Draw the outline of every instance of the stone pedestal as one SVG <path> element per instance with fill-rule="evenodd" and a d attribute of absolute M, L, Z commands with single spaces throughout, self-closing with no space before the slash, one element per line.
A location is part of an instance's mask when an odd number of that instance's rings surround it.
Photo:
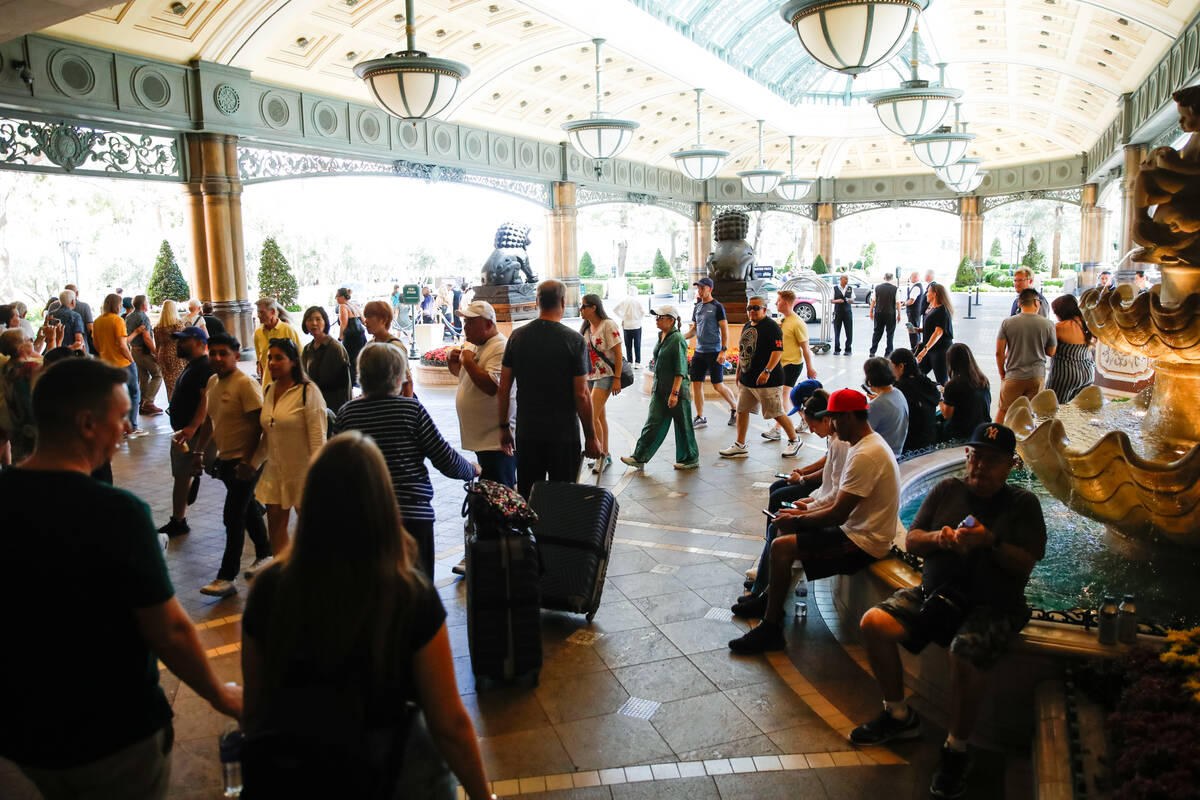
<path fill-rule="evenodd" d="M 514 285 L 481 285 L 474 288 L 474 299 L 488 301 L 495 309 L 498 322 L 513 322 L 531 319 L 537 317 L 536 298 L 536 287 L 532 284 L 516 284 Z"/>
<path fill-rule="evenodd" d="M 717 280 L 713 290 L 713 297 L 724 306 L 727 320 L 730 324 L 745 324 L 748 320 L 746 311 L 747 291 L 747 281 Z"/>

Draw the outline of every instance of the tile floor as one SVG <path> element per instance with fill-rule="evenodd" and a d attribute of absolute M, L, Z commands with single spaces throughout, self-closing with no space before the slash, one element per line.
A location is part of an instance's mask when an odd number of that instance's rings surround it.
<path fill-rule="evenodd" d="M 819 458 L 823 447 L 813 438 L 796 461 L 779 458 L 780 444 L 750 441 L 751 457 L 730 462 L 715 454 L 732 439 L 721 401 L 708 400 L 710 425 L 699 432 L 702 468 L 676 473 L 668 444 L 641 474 L 618 464 L 599 481 L 618 494 L 621 512 L 601 608 L 590 626 L 581 616 L 544 612 L 544 667 L 536 689 L 498 688 L 478 693 L 469 667 L 464 585 L 448 571 L 462 555 L 461 485 L 435 474 L 437 582 L 445 604 L 459 687 L 478 734 L 488 774 L 498 795 L 534 798 L 686 798 L 925 797 L 943 732 L 930 725 L 924 738 L 887 748 L 853 749 L 845 739 L 846 730 L 877 712 L 879 699 L 852 631 L 838 631 L 823 584 L 814 585 L 807 620 L 789 618 L 787 653 L 743 658 L 729 654 L 725 643 L 747 628 L 726 610 L 741 591 L 742 574 L 762 549 L 764 492 L 774 472 Z M 220 484 L 207 478 L 189 515 L 193 534 L 171 541 L 166 559 L 179 597 L 197 624 L 214 667 L 223 679 L 239 680 L 240 618 L 246 591 L 219 601 L 196 591 L 214 576 L 223 546 Z M 221 797 L 217 739 L 228 723 L 165 669 L 161 679 L 177 716 L 170 797 L 190 799 Z M 162 417 L 145 421 L 155 434 L 130 443 L 113 463 L 117 484 L 139 493 L 162 522 L 169 512 L 169 485 L 162 478 L 167 462 L 168 426 Z M 978 753 L 970 797 L 1023 797 L 1029 793 L 1029 762 L 1025 754 Z M 635 387 L 609 404 L 613 456 L 629 453 L 644 419 L 646 399 Z M 825 355 L 816 364 L 827 387 L 857 386 L 861 359 Z M 453 388 L 419 390 L 440 428 L 456 443 Z M 11 763 L 0 760 L 0 796 L 20 800 L 39 797 Z M 987 354 L 996 320 L 959 323 L 959 336 Z"/>

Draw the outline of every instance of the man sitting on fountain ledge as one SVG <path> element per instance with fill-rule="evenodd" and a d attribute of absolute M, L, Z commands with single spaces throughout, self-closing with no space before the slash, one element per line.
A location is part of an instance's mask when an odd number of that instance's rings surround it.
<path fill-rule="evenodd" d="M 897 643 L 916 655 L 931 641 L 949 647 L 952 706 L 949 732 L 929 791 L 936 798 L 958 798 L 964 794 L 970 761 L 966 745 L 976 722 L 988 670 L 996 664 L 1031 616 L 1023 592 L 1034 565 L 1045 555 L 1046 529 L 1039 501 L 1030 491 L 1005 482 L 1015 463 L 1015 435 L 1007 426 L 986 422 L 976 427 L 967 445 L 967 473 L 965 478 L 950 477 L 937 484 L 924 500 L 906 537 L 906 550 L 924 559 L 921 586 L 901 589 L 865 613 L 859 625 L 870 663 L 883 694 L 884 709 L 876 718 L 854 729 L 848 737 L 853 744 L 867 746 L 920 735 L 920 720 L 904 699 L 903 673 Z"/>

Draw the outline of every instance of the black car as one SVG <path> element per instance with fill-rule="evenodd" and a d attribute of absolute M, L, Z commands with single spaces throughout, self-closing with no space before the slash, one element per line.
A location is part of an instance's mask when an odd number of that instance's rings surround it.
<path fill-rule="evenodd" d="M 872 296 L 874 286 L 859 276 L 849 273 L 827 273 L 819 276 L 833 287 L 839 286 L 840 276 L 845 275 L 848 279 L 848 287 L 852 292 L 852 303 L 869 304 Z"/>

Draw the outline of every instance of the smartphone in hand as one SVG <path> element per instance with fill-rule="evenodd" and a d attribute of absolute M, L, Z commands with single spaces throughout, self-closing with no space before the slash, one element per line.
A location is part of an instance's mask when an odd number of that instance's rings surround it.
<path fill-rule="evenodd" d="M 762 509 L 762 513 L 769 519 L 773 521 L 777 518 L 777 514 L 773 513 L 766 509 Z"/>

